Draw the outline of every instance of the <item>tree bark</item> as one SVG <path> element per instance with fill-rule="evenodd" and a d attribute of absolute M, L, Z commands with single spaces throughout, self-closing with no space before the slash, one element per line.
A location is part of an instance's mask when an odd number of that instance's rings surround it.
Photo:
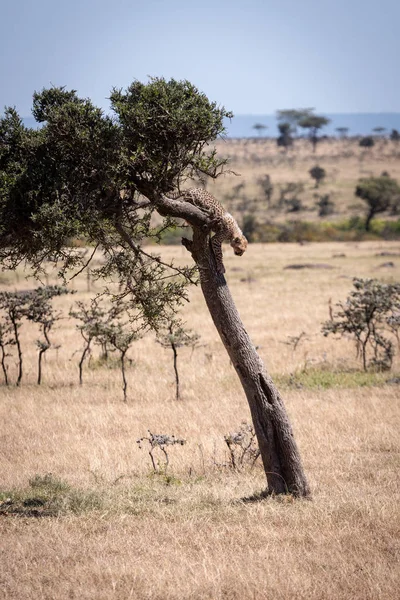
<path fill-rule="evenodd" d="M 0 343 L 1 354 L 1 363 L 4 376 L 5 383 L 7 386 L 9 385 L 7 369 L 6 362 L 5 363 L 6 355 L 5 345 Z"/>
<path fill-rule="evenodd" d="M 370 230 L 370 225 L 371 221 L 375 214 L 375 210 L 371 209 L 370 210 L 368 213 L 365 225 L 365 229 L 368 233 Z"/>
<path fill-rule="evenodd" d="M 21 382 L 23 373 L 23 359 L 21 346 L 19 338 L 17 318 L 13 316 L 10 316 L 14 332 L 14 336 L 17 348 L 18 354 L 18 376 L 17 380 L 16 385 L 19 386 Z"/>
<path fill-rule="evenodd" d="M 214 323 L 240 380 L 248 401 L 268 483 L 268 493 L 275 494 L 290 493 L 297 497 L 310 497 L 310 491 L 302 465 L 300 456 L 282 399 L 267 372 L 263 363 L 249 337 L 244 327 L 223 275 L 217 273 L 215 260 L 207 233 L 199 228 L 193 226 L 193 242 L 182 240 L 182 242 L 191 253 L 199 268 L 201 286 L 205 300 Z"/>
<path fill-rule="evenodd" d="M 121 368 L 123 383 L 123 388 L 124 402 L 127 402 L 127 382 L 125 372 L 125 360 L 126 350 L 125 352 L 121 352 L 121 358 L 120 356 L 121 364 Z"/>
<path fill-rule="evenodd" d="M 81 386 L 83 383 L 83 364 L 87 353 L 90 352 L 90 339 L 88 342 L 85 340 L 87 344 L 85 347 L 80 360 L 79 365 L 79 382 Z"/>
<path fill-rule="evenodd" d="M 42 357 L 46 350 L 41 349 L 39 352 L 38 359 L 38 375 L 37 384 L 40 385 L 41 385 L 42 370 L 41 366 L 42 364 Z"/>

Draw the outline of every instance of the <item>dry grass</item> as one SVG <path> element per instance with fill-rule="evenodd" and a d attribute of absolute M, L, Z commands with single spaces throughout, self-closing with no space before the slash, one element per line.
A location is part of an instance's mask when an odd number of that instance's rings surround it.
<path fill-rule="evenodd" d="M 63 321 L 53 336 L 63 348 L 48 355 L 44 369 L 44 385 L 36 387 L 35 329 L 23 328 L 26 361 L 25 381 L 20 389 L 0 387 L 0 406 L 2 427 L 0 475 L 4 499 L 11 498 L 9 515 L 0 516 L 1 544 L 0 579 L 4 598 L 21 600 L 114 599 L 139 598 L 157 600 L 188 599 L 395 599 L 399 588 L 399 428 L 398 387 L 384 382 L 400 370 L 398 357 L 392 374 L 364 379 L 365 387 L 351 385 L 354 351 L 351 341 L 335 341 L 320 334 L 320 323 L 328 317 L 328 302 L 346 298 L 353 276 L 378 277 L 386 281 L 399 280 L 400 259 L 394 258 L 395 268 L 379 268 L 386 259 L 376 255 L 383 251 L 400 252 L 399 243 L 367 243 L 358 244 L 252 245 L 241 259 L 226 251 L 227 278 L 245 324 L 272 374 L 280 381 L 313 491 L 313 502 L 269 498 L 258 503 L 243 500 L 266 485 L 261 466 L 237 474 L 222 464 L 228 460 L 223 437 L 250 415 L 236 376 L 217 336 L 198 289 L 194 289 L 183 314 L 190 326 L 201 334 L 202 346 L 194 351 L 182 349 L 180 356 L 184 400 L 174 401 L 172 356 L 149 336 L 136 343 L 130 353 L 128 404 L 123 403 L 118 369 L 101 366 L 85 370 L 84 385 L 79 388 L 76 351 L 81 343 L 72 321 Z M 154 475 L 147 451 L 139 449 L 135 441 L 148 431 L 173 434 L 187 440 L 186 445 L 171 448 L 168 474 Z M 65 311 L 74 300 L 89 297 L 83 275 L 74 284 L 79 294 L 58 299 Z M 292 262 L 327 263 L 334 269 L 291 271 L 283 268 Z M 27 509 L 17 516 L 12 508 L 27 501 L 44 499 L 49 510 Z M 313 386 L 293 387 L 289 374 L 313 373 Z M 285 343 L 289 336 L 304 332 L 308 335 L 295 352 Z M 168 247 L 161 251 L 182 261 L 188 260 L 182 249 Z M 26 288 L 26 281 L 10 279 L 3 289 Z M 331 388 L 318 374 L 337 370 Z M 343 365 L 348 371 L 341 382 Z"/>

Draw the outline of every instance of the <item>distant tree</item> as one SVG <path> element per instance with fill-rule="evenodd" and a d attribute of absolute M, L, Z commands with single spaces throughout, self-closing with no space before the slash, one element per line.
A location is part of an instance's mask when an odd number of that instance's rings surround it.
<path fill-rule="evenodd" d="M 242 230 L 244 234 L 250 243 L 255 241 L 256 234 L 258 225 L 258 222 L 254 214 L 248 213 L 244 214 L 242 224 Z"/>
<path fill-rule="evenodd" d="M 398 130 L 396 129 L 392 129 L 390 136 L 390 138 L 392 141 L 399 142 L 400 140 L 400 134 Z"/>
<path fill-rule="evenodd" d="M 330 215 L 335 212 L 335 203 L 331 199 L 330 194 L 325 194 L 321 196 L 315 195 L 318 199 L 316 203 L 319 210 L 318 211 L 319 216 L 322 217 Z"/>
<path fill-rule="evenodd" d="M 280 147 L 284 147 L 286 150 L 293 145 L 293 138 L 291 134 L 292 132 L 292 127 L 289 122 L 278 123 L 278 127 L 280 134 L 277 139 L 277 145 Z"/>
<path fill-rule="evenodd" d="M 291 129 L 291 133 L 297 135 L 297 128 L 299 124 L 300 120 L 307 117 L 311 115 L 315 109 L 313 108 L 301 108 L 299 109 L 286 109 L 278 110 L 276 114 L 278 121 L 282 122 L 289 123 Z"/>
<path fill-rule="evenodd" d="M 299 201 L 298 196 L 304 192 L 304 186 L 303 182 L 289 182 L 286 184 L 284 184 L 279 187 L 279 194 L 278 207 L 282 208 L 285 206 L 295 206 L 299 205 Z"/>
<path fill-rule="evenodd" d="M 323 168 L 318 165 L 313 166 L 309 171 L 310 176 L 315 180 L 315 187 L 318 188 L 320 183 L 321 183 L 326 176 L 326 172 Z"/>
<path fill-rule="evenodd" d="M 359 146 L 361 147 L 368 148 L 372 148 L 375 144 L 375 142 L 372 136 L 366 136 L 362 138 L 361 138 L 359 142 Z"/>
<path fill-rule="evenodd" d="M 397 206 L 400 198 L 400 187 L 396 181 L 387 176 L 382 176 L 378 177 L 361 178 L 355 190 L 355 195 L 365 201 L 368 205 L 368 209 L 365 227 L 366 231 L 370 231 L 370 224 L 372 219 L 375 215 L 386 211 L 393 206 Z"/>
<path fill-rule="evenodd" d="M 171 349 L 173 353 L 173 364 L 175 376 L 176 390 L 176 400 L 180 400 L 180 384 L 177 358 L 178 360 L 178 348 L 185 347 L 191 347 L 193 350 L 201 337 L 197 333 L 193 333 L 189 330 L 185 329 L 179 322 L 171 322 L 166 330 L 159 332 L 156 341 L 162 345 L 162 347 Z"/>
<path fill-rule="evenodd" d="M 298 212 L 304 210 L 304 206 L 301 199 L 295 198 L 291 198 L 293 199 L 286 200 L 285 204 L 286 206 L 286 211 L 289 213 L 293 213 Z"/>
<path fill-rule="evenodd" d="M 334 130 L 336 130 L 342 139 L 346 138 L 349 131 L 349 128 L 347 127 L 338 127 Z"/>
<path fill-rule="evenodd" d="M 260 137 L 261 137 L 262 133 L 269 127 L 267 125 L 259 123 L 257 123 L 253 125 L 253 129 L 255 129 Z"/>
<path fill-rule="evenodd" d="M 270 205 L 274 187 L 272 183 L 271 178 L 269 174 L 266 174 L 258 178 L 257 182 L 260 186 L 261 187 L 265 197 L 267 201 L 268 206 Z"/>
<path fill-rule="evenodd" d="M 379 126 L 374 128 L 373 127 L 373 132 L 375 132 L 378 136 L 382 134 L 386 131 L 386 128 L 384 127 Z"/>
<path fill-rule="evenodd" d="M 309 130 L 309 138 L 312 144 L 313 152 L 315 152 L 318 140 L 318 133 L 321 128 L 329 124 L 330 121 L 331 120 L 325 117 L 313 114 L 309 114 L 311 115 L 306 116 L 299 120 L 298 125 L 303 128 Z"/>

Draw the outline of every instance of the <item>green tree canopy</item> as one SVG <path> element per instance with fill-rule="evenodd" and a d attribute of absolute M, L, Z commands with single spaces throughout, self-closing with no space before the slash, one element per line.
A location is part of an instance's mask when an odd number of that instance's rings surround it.
<path fill-rule="evenodd" d="M 370 231 L 370 224 L 372 219 L 376 214 L 384 212 L 391 208 L 395 209 L 398 205 L 400 201 L 400 187 L 397 182 L 386 175 L 378 177 L 361 178 L 355 190 L 355 195 L 363 200 L 367 203 L 367 216 L 365 226 L 366 231 Z"/>
<path fill-rule="evenodd" d="M 0 259 L 3 265 L 14 267 L 24 259 L 40 270 L 48 256 L 59 263 L 63 274 L 71 267 L 83 266 L 85 260 L 82 253 L 68 246 L 69 239 L 83 237 L 88 243 L 102 248 L 107 259 L 99 274 L 117 278 L 124 289 L 124 299 L 132 310 L 132 317 L 145 326 L 155 327 L 185 296 L 185 284 L 193 279 L 193 269 L 178 269 L 143 251 L 142 244 L 150 238 L 160 240 L 163 231 L 174 223 L 169 215 L 155 228 L 150 220 L 154 211 L 165 214 L 161 206 L 164 193 L 180 187 L 187 178 L 209 176 L 215 178 L 224 170 L 226 160 L 217 158 L 215 150 L 208 145 L 224 132 L 223 119 L 232 115 L 202 94 L 190 82 L 153 78 L 147 85 L 136 81 L 125 91 L 113 89 L 110 98 L 112 115 L 106 115 L 89 100 L 78 97 L 76 91 L 63 88 L 44 89 L 34 94 L 32 114 L 42 127 L 35 129 L 25 127 L 15 109 L 7 108 L 0 122 Z"/>

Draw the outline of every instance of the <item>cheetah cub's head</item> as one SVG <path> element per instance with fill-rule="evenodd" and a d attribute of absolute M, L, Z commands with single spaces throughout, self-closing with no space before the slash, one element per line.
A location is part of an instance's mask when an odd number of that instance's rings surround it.
<path fill-rule="evenodd" d="M 234 250 L 234 254 L 238 256 L 242 256 L 246 249 L 248 244 L 247 240 L 243 234 L 242 236 L 233 238 L 232 242 L 231 240 L 231 245 Z"/>

